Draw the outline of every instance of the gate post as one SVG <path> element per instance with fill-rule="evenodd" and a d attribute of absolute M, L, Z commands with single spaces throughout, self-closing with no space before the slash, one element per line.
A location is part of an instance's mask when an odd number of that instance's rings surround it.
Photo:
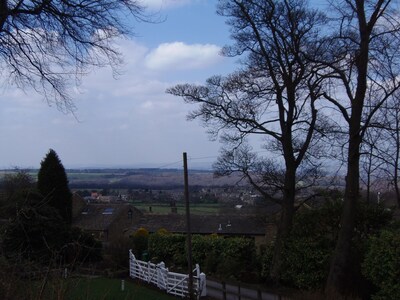
<path fill-rule="evenodd" d="M 199 285 L 198 289 L 199 289 L 197 294 L 199 299 L 201 297 L 207 296 L 206 279 L 206 274 L 204 273 L 200 273 L 199 278 Z"/>
<path fill-rule="evenodd" d="M 162 262 L 157 265 L 157 286 L 159 289 L 166 290 L 166 286 L 165 284 L 166 280 L 165 271 L 165 264 L 166 263 Z"/>
<path fill-rule="evenodd" d="M 131 248 L 129 251 L 129 273 L 131 278 L 135 278 L 135 272 L 134 268 L 135 268 L 134 264 L 134 260 L 135 258 L 133 254 Z"/>

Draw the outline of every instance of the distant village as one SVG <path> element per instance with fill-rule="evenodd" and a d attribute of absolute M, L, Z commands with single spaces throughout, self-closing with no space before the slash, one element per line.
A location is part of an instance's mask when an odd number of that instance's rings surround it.
<path fill-rule="evenodd" d="M 75 188 L 83 183 L 75 180 L 73 174 L 71 185 L 75 187 L 73 201 L 73 225 L 93 234 L 97 238 L 105 243 L 119 236 L 130 236 L 140 228 L 144 228 L 151 233 L 163 229 L 173 233 L 186 233 L 186 227 L 183 203 L 183 187 L 179 181 L 182 177 L 181 170 L 144 170 L 134 171 L 123 171 L 123 175 L 113 170 L 113 177 L 108 173 L 108 179 L 114 184 L 107 184 L 103 189 Z M 213 205 L 214 211 L 194 211 L 191 216 L 193 225 L 192 234 L 216 234 L 234 236 L 244 236 L 254 238 L 259 246 L 272 240 L 276 231 L 276 219 L 279 214 L 280 206 L 275 203 L 266 200 L 254 189 L 249 184 L 244 184 L 235 177 L 231 177 L 229 183 L 225 177 L 224 186 L 212 185 L 220 182 L 212 176 L 212 171 L 193 171 L 194 184 L 190 189 L 190 202 L 193 207 Z M 321 204 L 326 200 L 323 195 L 317 195 L 304 202 L 302 200 L 310 196 L 311 192 L 306 190 L 298 194 L 298 203 L 299 209 L 310 209 Z M 130 184 L 135 187 L 141 184 L 142 188 L 117 188 L 122 186 L 126 187 L 127 178 L 131 178 Z M 379 194 L 382 200 L 391 197 L 387 194 Z M 85 184 L 91 187 L 90 183 L 86 180 Z M 385 200 L 389 206 L 392 201 Z M 132 178 L 141 178 L 137 182 Z M 340 183 L 336 189 L 340 191 Z M 158 209 L 161 205 L 162 211 Z"/>
<path fill-rule="evenodd" d="M 139 189 L 137 190 L 129 190 L 125 193 L 118 193 L 114 191 L 105 191 L 108 195 L 104 195 L 99 191 L 91 191 L 89 196 L 87 191 L 76 191 L 73 195 L 73 224 L 91 233 L 99 239 L 106 242 L 119 235 L 130 235 L 140 228 L 144 228 L 150 232 L 157 232 L 160 228 L 172 233 L 186 233 L 185 215 L 183 213 L 183 192 L 179 190 L 161 190 Z M 216 234 L 259 237 L 261 244 L 265 234 L 267 220 L 265 214 L 273 215 L 278 212 L 279 207 L 272 203 L 265 205 L 263 198 L 248 187 L 228 187 L 223 188 L 200 188 L 190 193 L 191 205 L 214 205 L 216 211 L 203 214 L 198 211 L 191 215 L 193 234 Z M 164 209 L 162 213 L 157 212 L 153 204 L 161 205 Z M 259 216 L 255 218 L 248 218 L 248 215 Z"/>

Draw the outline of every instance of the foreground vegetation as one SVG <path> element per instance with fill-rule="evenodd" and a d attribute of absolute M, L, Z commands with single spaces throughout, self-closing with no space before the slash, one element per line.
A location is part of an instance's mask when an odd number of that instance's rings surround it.
<path fill-rule="evenodd" d="M 50 300 L 56 299 L 63 300 L 100 300 L 127 299 L 150 300 L 171 300 L 176 298 L 163 292 L 128 279 L 122 283 L 122 279 L 104 278 L 105 277 L 91 278 L 88 277 L 63 279 L 62 277 L 58 277 L 44 278 L 33 280 L 22 279 L 13 282 L 13 286 L 9 286 L 8 290 L 1 289 L 0 293 L 1 299 L 8 300 L 6 299 L 20 300 L 18 299 L 31 300 L 37 299 Z"/>
<path fill-rule="evenodd" d="M 361 202 L 358 208 L 358 214 L 356 220 L 356 232 L 353 240 L 354 250 L 352 254 L 352 264 L 348 266 L 352 273 L 354 292 L 354 298 L 371 299 L 400 299 L 399 267 L 400 261 L 400 223 L 393 219 L 391 210 L 386 209 L 380 205 Z M 316 209 L 305 209 L 295 215 L 293 231 L 285 242 L 283 253 L 284 257 L 280 281 L 284 286 L 310 292 L 317 292 L 323 295 L 324 284 L 329 272 L 329 266 L 340 227 L 340 214 L 343 204 L 342 200 L 333 200 Z M 258 249 L 252 239 L 243 237 L 227 238 L 216 235 L 205 236 L 195 235 L 192 239 L 192 255 L 195 263 L 199 263 L 202 269 L 207 275 L 227 280 L 274 285 L 269 272 L 272 262 L 273 242 Z M 131 237 L 131 244 L 137 257 L 143 257 L 152 259 L 156 262 L 163 261 L 169 266 L 177 270 L 186 270 L 186 239 L 184 235 L 172 234 L 163 229 L 154 234 L 149 234 L 143 227 Z"/>
<path fill-rule="evenodd" d="M 76 300 L 83 299 L 81 300 L 114 299 L 121 299 L 166 300 L 176 299 L 175 297 L 168 295 L 163 292 L 153 289 L 147 287 L 138 283 L 134 283 L 128 279 L 124 283 L 124 291 L 121 290 L 121 279 L 97 278 L 92 279 L 74 279 L 67 283 L 72 288 L 68 291 L 66 299 Z"/>
<path fill-rule="evenodd" d="M 121 235 L 111 239 L 105 248 L 90 235 L 70 225 L 70 201 L 61 196 L 69 193 L 51 186 L 60 186 L 60 181 L 65 188 L 67 180 L 63 173 L 63 168 L 54 153 L 50 152 L 53 163 L 60 173 L 59 180 L 54 182 L 55 175 L 41 177 L 41 186 L 47 189 L 38 190 L 34 181 L 29 175 L 23 172 L 10 175 L 4 183 L 0 214 L 3 220 L 0 233 L 1 242 L 0 261 L 0 295 L 2 299 L 77 299 L 81 296 L 85 299 L 109 297 L 115 299 L 120 287 L 120 281 L 103 279 L 93 280 L 72 279 L 64 280 L 61 272 L 66 268 L 77 274 L 82 267 L 97 271 L 108 277 L 127 276 L 128 262 L 128 249 L 133 249 L 136 257 L 157 262 L 164 261 L 171 270 L 186 272 L 187 268 L 186 239 L 184 235 L 172 234 L 162 229 L 152 235 L 143 227 L 130 236 Z M 352 259 L 348 267 L 351 273 L 354 298 L 381 300 L 386 299 L 400 299 L 399 267 L 400 261 L 400 223 L 393 218 L 392 211 L 378 204 L 360 200 L 356 208 L 355 230 L 352 242 Z M 282 267 L 279 279 L 281 285 L 303 291 L 323 293 L 324 284 L 329 273 L 329 267 L 340 228 L 340 216 L 344 206 L 341 191 L 319 191 L 325 193 L 324 200 L 313 206 L 300 207 L 294 217 L 292 230 L 284 241 Z M 246 237 L 226 237 L 215 235 L 204 236 L 196 235 L 192 239 L 192 254 L 194 263 L 198 263 L 206 274 L 220 279 L 263 284 L 274 286 L 276 282 L 270 275 L 273 258 L 274 239 L 262 247 L 256 246 L 253 239 Z M 203 204 L 196 206 L 202 209 L 207 206 L 212 214 L 219 208 L 218 204 Z M 142 297 L 130 293 L 128 286 L 124 297 Z M 55 200 L 64 199 L 62 206 Z M 163 209 L 170 210 L 170 206 L 164 205 Z M 50 165 L 43 163 L 47 170 Z M 152 296 L 142 296 L 148 299 Z"/>

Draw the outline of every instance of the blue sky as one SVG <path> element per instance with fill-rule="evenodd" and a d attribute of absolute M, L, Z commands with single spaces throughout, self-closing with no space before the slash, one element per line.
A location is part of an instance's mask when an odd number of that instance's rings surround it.
<path fill-rule="evenodd" d="M 27 167 L 37 167 L 49 148 L 54 149 L 66 167 L 117 166 L 162 166 L 181 167 L 182 152 L 187 152 L 194 164 L 212 162 L 218 154 L 219 143 L 209 141 L 205 130 L 199 122 L 187 122 L 186 115 L 191 108 L 182 99 L 165 94 L 165 89 L 178 83 L 203 83 L 205 79 L 215 74 L 224 74 L 234 69 L 234 59 L 223 58 L 219 54 L 220 48 L 229 42 L 229 31 L 224 19 L 215 13 L 216 1 L 200 0 L 146 0 L 145 2 L 152 11 L 157 11 L 164 21 L 158 24 L 135 23 L 136 36 L 131 39 L 125 39 L 117 41 L 118 46 L 124 55 L 124 63 L 121 75 L 115 80 L 109 68 L 97 69 L 83 79 L 78 89 L 71 91 L 77 109 L 76 116 L 61 113 L 54 107 L 49 107 L 42 96 L 28 90 L 24 92 L 13 86 L 2 86 L 0 93 L 1 104 L 0 117 L 0 135 L 2 140 L 0 148 L 0 168 Z"/>
<path fill-rule="evenodd" d="M 220 145 L 217 141 L 210 141 L 204 129 L 198 121 L 186 122 L 186 115 L 193 107 L 185 104 L 181 98 L 165 94 L 167 88 L 179 83 L 203 83 L 208 77 L 218 74 L 226 74 L 236 69 L 235 58 L 225 58 L 219 55 L 221 47 L 230 43 L 229 30 L 224 18 L 215 13 L 217 0 L 143 0 L 150 10 L 157 13 L 163 22 L 156 24 L 143 23 L 135 24 L 136 37 L 129 39 L 121 39 L 116 42 L 125 59 L 121 75 L 115 80 L 109 68 L 96 69 L 83 79 L 79 87 L 70 91 L 77 109 L 76 115 L 64 114 L 53 107 L 49 107 L 42 96 L 30 90 L 22 91 L 13 86 L 1 85 L 0 94 L 1 107 L 0 114 L 0 168 L 26 167 L 39 167 L 41 161 L 50 147 L 57 152 L 65 167 L 121 167 L 144 166 L 160 167 L 167 165 L 171 167 L 182 167 L 182 153 L 187 151 L 190 161 L 188 166 L 211 163 L 218 157 Z"/>

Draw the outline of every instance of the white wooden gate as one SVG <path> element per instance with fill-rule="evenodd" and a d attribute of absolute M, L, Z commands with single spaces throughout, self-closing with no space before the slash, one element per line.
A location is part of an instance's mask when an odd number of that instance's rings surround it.
<path fill-rule="evenodd" d="M 142 280 L 155 285 L 160 289 L 166 291 L 167 293 L 182 297 L 185 297 L 189 295 L 188 287 L 189 275 L 172 272 L 170 272 L 163 262 L 156 264 L 139 260 L 137 260 L 131 250 L 129 250 L 130 262 L 130 277 L 133 278 Z M 193 287 L 198 299 L 202 296 L 207 296 L 206 285 L 206 276 L 204 273 L 200 273 L 200 268 L 198 264 L 196 264 L 196 268 L 193 270 L 194 274 L 193 279 Z"/>

